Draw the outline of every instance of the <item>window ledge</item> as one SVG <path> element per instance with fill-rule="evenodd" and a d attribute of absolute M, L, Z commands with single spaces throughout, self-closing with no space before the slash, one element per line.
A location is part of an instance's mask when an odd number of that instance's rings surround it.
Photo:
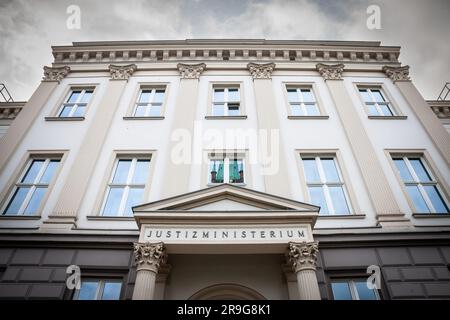
<path fill-rule="evenodd" d="M 81 121 L 85 120 L 85 117 L 55 117 L 51 116 L 49 117 L 45 117 L 45 120 L 48 121 Z"/>
<path fill-rule="evenodd" d="M 294 116 L 290 115 L 290 116 L 286 117 L 291 120 L 322 120 L 329 119 L 329 117 L 328 115 L 324 115 L 308 116 Z"/>
<path fill-rule="evenodd" d="M 246 183 L 228 183 L 235 186 L 239 186 L 242 187 L 246 186 Z M 225 184 L 223 183 L 208 183 L 207 186 L 210 187 L 216 186 L 218 185 Z"/>
<path fill-rule="evenodd" d="M 0 219 L 3 220 L 40 220 L 42 216 L 38 215 L 0 215 Z"/>
<path fill-rule="evenodd" d="M 166 118 L 163 116 L 143 116 L 135 117 L 131 116 L 130 116 L 123 117 L 123 120 L 162 120 Z"/>
<path fill-rule="evenodd" d="M 364 214 L 355 214 L 337 215 L 320 215 L 320 213 L 317 217 L 317 218 L 322 219 L 359 219 L 363 219 L 367 216 Z"/>
<path fill-rule="evenodd" d="M 104 216 L 92 215 L 88 215 L 87 218 L 87 220 L 100 221 L 110 220 L 111 221 L 135 221 L 135 218 L 132 216 Z"/>
<path fill-rule="evenodd" d="M 369 119 L 373 119 L 388 120 L 406 120 L 407 118 L 407 116 L 368 116 Z"/>
<path fill-rule="evenodd" d="M 247 115 L 228 116 L 215 116 L 209 115 L 204 117 L 206 118 L 204 119 L 211 120 L 234 120 L 247 119 Z"/>
<path fill-rule="evenodd" d="M 450 218 L 450 213 L 413 213 L 413 217 L 416 218 L 422 219 L 423 217 L 424 219 L 431 218 Z"/>

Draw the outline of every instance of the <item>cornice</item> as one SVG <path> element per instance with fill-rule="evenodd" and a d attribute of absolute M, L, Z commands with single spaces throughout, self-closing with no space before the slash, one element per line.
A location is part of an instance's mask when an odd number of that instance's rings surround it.
<path fill-rule="evenodd" d="M 450 100 L 429 100 L 427 101 L 431 109 L 436 115 L 439 119 L 450 119 Z"/>
<path fill-rule="evenodd" d="M 26 102 L 1 102 L 0 105 L 0 120 L 12 120 L 16 118 L 19 113 L 22 109 Z"/>

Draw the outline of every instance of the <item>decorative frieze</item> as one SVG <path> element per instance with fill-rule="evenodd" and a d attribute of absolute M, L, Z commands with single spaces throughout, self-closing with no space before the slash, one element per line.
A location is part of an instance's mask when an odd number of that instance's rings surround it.
<path fill-rule="evenodd" d="M 70 71 L 71 70 L 69 66 L 57 67 L 50 67 L 44 66 L 44 74 L 43 81 L 56 81 L 59 83 Z"/>
<path fill-rule="evenodd" d="M 341 80 L 342 78 L 342 73 L 344 69 L 344 64 L 340 64 L 328 65 L 320 63 L 316 64 L 316 69 L 325 80 Z"/>
<path fill-rule="evenodd" d="M 310 269 L 315 270 L 316 266 L 318 251 L 318 242 L 290 242 L 288 248 L 286 255 L 289 264 L 291 264 L 294 271 L 298 272 L 304 269 Z"/>
<path fill-rule="evenodd" d="M 160 265 L 164 264 L 167 260 L 167 256 L 165 247 L 163 242 L 156 243 L 152 243 L 146 242 L 148 243 L 134 243 L 134 256 L 136 265 L 138 269 L 143 268 L 149 268 L 155 271 L 156 273 L 160 266 Z"/>
<path fill-rule="evenodd" d="M 410 80 L 409 73 L 409 66 L 398 67 L 384 66 L 382 70 L 393 82 L 400 81 L 408 81 Z"/>
<path fill-rule="evenodd" d="M 201 63 L 192 65 L 179 63 L 178 65 L 177 63 L 177 67 L 180 73 L 181 78 L 184 79 L 199 79 L 200 76 L 202 72 L 206 69 L 206 65 L 205 63 Z"/>
<path fill-rule="evenodd" d="M 109 65 L 109 70 L 111 75 L 111 79 L 116 80 L 128 80 L 131 75 L 137 70 L 137 66 L 135 64 L 123 65 L 125 66 L 114 65 L 110 64 L 112 65 Z"/>
<path fill-rule="evenodd" d="M 251 74 L 254 80 L 255 79 L 271 79 L 272 73 L 275 67 L 275 63 L 258 64 L 254 63 L 248 63 L 247 67 Z"/>

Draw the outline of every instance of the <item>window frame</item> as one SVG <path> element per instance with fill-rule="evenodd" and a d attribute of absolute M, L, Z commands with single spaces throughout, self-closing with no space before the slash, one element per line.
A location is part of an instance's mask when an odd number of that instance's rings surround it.
<path fill-rule="evenodd" d="M 330 283 L 329 285 L 332 299 L 337 301 L 339 301 L 335 299 L 333 290 L 332 285 L 334 283 L 348 283 L 350 292 L 352 298 L 351 301 L 356 300 L 356 301 L 360 301 L 359 294 L 357 290 L 356 285 L 357 280 L 366 280 L 366 278 L 360 277 L 361 278 L 355 277 L 351 277 L 353 278 L 335 278 L 330 279 Z M 382 300 L 381 296 L 379 291 L 382 289 L 372 289 L 372 290 L 375 294 L 376 299 L 377 301 Z"/>
<path fill-rule="evenodd" d="M 101 294 L 101 299 L 103 296 L 105 283 L 109 282 L 110 283 L 119 283 L 122 285 L 121 286 L 119 294 L 119 298 L 116 300 L 122 300 L 123 296 L 124 284 L 123 278 L 109 277 L 103 277 L 105 278 L 97 277 L 87 277 L 80 280 L 81 281 L 80 285 L 81 285 L 83 281 L 89 282 L 88 281 L 94 282 L 94 281 L 99 283 L 95 296 L 95 299 L 89 300 L 78 300 L 81 289 L 75 289 L 73 294 L 71 300 L 84 301 L 109 301 L 107 300 L 99 299 L 98 299 L 100 292 Z M 110 301 L 115 301 L 113 300 L 109 300 Z"/>
<path fill-rule="evenodd" d="M 245 101 L 245 97 L 244 86 L 242 81 L 235 81 L 231 82 L 225 81 L 210 81 L 209 86 L 208 95 L 205 120 L 206 119 L 212 120 L 217 119 L 223 120 L 225 119 L 234 120 L 243 119 L 247 119 Z M 225 90 L 230 89 L 239 89 L 239 115 L 228 115 L 228 104 L 230 101 L 226 101 L 223 102 L 224 106 L 224 115 L 213 115 L 214 101 L 215 103 L 214 97 L 215 89 L 224 89 L 224 100 L 226 100 L 225 94 Z M 233 104 L 237 101 L 231 101 Z"/>
<path fill-rule="evenodd" d="M 329 116 L 325 113 L 325 109 L 323 108 L 323 104 L 320 96 L 318 88 L 315 82 L 282 82 L 282 87 L 287 114 L 287 118 L 292 120 L 313 119 L 325 119 L 323 120 L 329 119 Z M 313 96 L 315 101 L 315 105 L 318 111 L 318 115 L 294 115 L 292 111 L 291 102 L 290 104 L 288 92 L 289 89 L 296 89 L 298 90 L 307 89 L 311 90 Z"/>
<path fill-rule="evenodd" d="M 248 182 L 249 173 L 247 171 L 249 166 L 247 165 L 248 161 L 246 151 L 206 151 L 206 155 L 207 159 L 205 167 L 206 173 L 205 175 L 206 179 L 206 186 L 214 186 L 227 183 L 239 186 L 247 186 Z M 229 182 L 229 164 L 231 159 L 236 159 L 242 161 L 243 171 L 243 182 L 233 183 Z M 210 160 L 215 160 L 224 160 L 224 181 L 221 183 L 215 183 L 211 182 L 210 168 Z"/>
<path fill-rule="evenodd" d="M 133 98 L 130 102 L 125 117 L 124 115 L 123 120 L 164 120 L 165 116 L 169 93 L 170 93 L 170 82 L 138 82 L 134 90 Z M 136 109 L 142 90 L 164 90 L 164 98 L 161 104 L 161 110 L 159 116 L 135 116 Z M 151 104 L 151 102 L 148 103 Z"/>
<path fill-rule="evenodd" d="M 53 109 L 49 116 L 45 117 L 45 121 L 83 121 L 87 115 L 91 105 L 95 99 L 95 96 L 97 92 L 98 83 L 90 83 L 86 84 L 68 84 L 56 105 Z M 93 90 L 92 95 L 90 99 L 86 104 L 86 108 L 83 116 L 69 117 L 60 117 L 59 115 L 63 109 L 64 105 L 71 95 L 73 91 L 77 91 L 75 90 L 80 90 L 84 91 L 89 90 Z"/>

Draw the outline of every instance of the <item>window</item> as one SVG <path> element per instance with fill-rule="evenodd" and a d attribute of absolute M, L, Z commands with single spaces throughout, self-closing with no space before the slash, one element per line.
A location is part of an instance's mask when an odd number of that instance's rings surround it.
<path fill-rule="evenodd" d="M 240 92 L 239 87 L 233 87 L 225 88 L 221 87 L 213 88 L 212 116 L 236 116 L 240 115 Z"/>
<path fill-rule="evenodd" d="M 74 300 L 119 300 L 121 291 L 122 283 L 120 280 L 102 280 L 90 279 L 88 280 L 82 280 L 80 289 L 75 292 L 74 296 Z"/>
<path fill-rule="evenodd" d="M 368 288 L 365 278 L 360 280 L 347 280 L 333 281 L 331 284 L 332 291 L 334 300 L 379 300 L 380 298 L 377 290 Z"/>
<path fill-rule="evenodd" d="M 102 215 L 107 216 L 133 216 L 132 207 L 142 202 L 145 188 L 148 177 L 150 160 L 149 158 L 124 158 L 126 157 L 117 159 L 108 185 L 102 210 Z"/>
<path fill-rule="evenodd" d="M 59 118 L 68 117 L 84 117 L 86 110 L 87 105 L 92 97 L 93 91 L 92 87 L 87 89 L 72 89 L 69 93 L 67 98 L 60 110 L 58 116 Z"/>
<path fill-rule="evenodd" d="M 307 186 L 311 201 L 315 205 L 320 206 L 320 214 L 333 214 L 342 215 L 351 213 L 350 207 L 342 176 L 338 167 L 336 160 L 334 156 L 311 156 L 302 156 L 302 160 Z"/>
<path fill-rule="evenodd" d="M 142 88 L 139 93 L 138 98 L 134 110 L 133 117 L 158 117 L 162 116 L 162 106 L 164 102 L 165 96 L 165 88 Z"/>
<path fill-rule="evenodd" d="M 422 156 L 393 156 L 393 160 L 397 169 L 399 175 L 405 186 L 407 194 L 414 205 L 416 212 L 421 213 L 449 213 L 449 207 L 441 193 L 440 186 L 427 167 Z"/>
<path fill-rule="evenodd" d="M 390 106 L 390 102 L 388 101 L 380 88 L 359 88 L 359 91 L 365 104 L 366 109 L 369 116 L 395 116 L 395 115 Z"/>
<path fill-rule="evenodd" d="M 224 156 L 210 156 L 208 175 L 208 182 L 212 184 L 221 183 L 245 183 L 244 172 L 244 158 L 237 155 L 233 156 Z"/>
<path fill-rule="evenodd" d="M 320 113 L 312 88 L 298 88 L 288 87 L 287 89 L 288 99 L 290 107 L 290 111 L 292 116 L 316 116 L 320 115 Z"/>
<path fill-rule="evenodd" d="M 60 161 L 60 157 L 56 158 L 38 158 L 36 157 L 29 160 L 23 172 L 15 185 L 7 203 L 2 212 L 3 215 L 36 215 L 41 207 L 42 201 L 53 178 L 58 168 Z"/>

